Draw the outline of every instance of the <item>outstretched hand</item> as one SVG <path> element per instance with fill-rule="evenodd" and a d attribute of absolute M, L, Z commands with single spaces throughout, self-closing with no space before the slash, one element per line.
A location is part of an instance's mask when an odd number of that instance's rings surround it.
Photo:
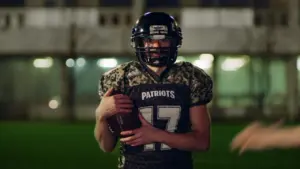
<path fill-rule="evenodd" d="M 245 152 L 250 150 L 254 151 L 263 150 L 270 148 L 271 144 L 270 146 L 269 136 L 276 132 L 278 128 L 282 125 L 283 121 L 281 119 L 280 121 L 269 126 L 265 126 L 259 122 L 254 122 L 249 125 L 243 130 L 236 135 L 233 139 L 231 143 L 231 150 L 239 149 L 239 154 L 241 154 Z"/>

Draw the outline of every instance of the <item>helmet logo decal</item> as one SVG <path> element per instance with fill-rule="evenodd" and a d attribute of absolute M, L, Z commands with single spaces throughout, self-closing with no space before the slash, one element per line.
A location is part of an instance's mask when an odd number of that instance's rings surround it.
<path fill-rule="evenodd" d="M 159 34 L 165 35 L 168 34 L 168 27 L 165 25 L 150 25 L 149 29 L 150 33 L 150 35 Z"/>

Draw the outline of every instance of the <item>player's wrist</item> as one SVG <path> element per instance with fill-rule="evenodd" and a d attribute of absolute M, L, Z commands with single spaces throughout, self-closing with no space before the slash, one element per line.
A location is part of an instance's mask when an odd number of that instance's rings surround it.
<path fill-rule="evenodd" d="M 100 122 L 103 122 L 107 120 L 108 117 L 109 119 L 109 115 L 108 114 L 110 113 L 108 113 L 104 110 L 100 108 L 99 109 L 95 111 L 98 111 L 96 113 L 98 118 L 96 119 Z"/>
<path fill-rule="evenodd" d="M 162 130 L 157 130 L 156 137 L 154 138 L 156 138 L 155 142 L 164 143 L 165 143 L 167 138 L 169 135 L 170 134 L 166 131 Z"/>
<path fill-rule="evenodd" d="M 100 114 L 97 119 L 98 122 L 106 122 L 107 118 L 105 115 L 101 114 Z"/>

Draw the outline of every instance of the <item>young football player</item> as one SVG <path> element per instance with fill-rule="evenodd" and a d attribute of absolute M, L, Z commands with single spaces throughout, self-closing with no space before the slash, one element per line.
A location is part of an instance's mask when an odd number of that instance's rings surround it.
<path fill-rule="evenodd" d="M 96 111 L 96 117 L 95 137 L 103 151 L 110 152 L 115 148 L 118 139 L 121 141 L 119 168 L 124 169 L 193 169 L 192 151 L 205 151 L 209 149 L 210 143 L 210 117 L 207 108 L 207 104 L 211 101 L 213 96 L 212 92 L 213 84 L 212 80 L 202 69 L 198 68 L 187 62 L 183 62 L 175 63 L 177 57 L 178 49 L 182 43 L 182 34 L 181 29 L 172 16 L 162 12 L 150 12 L 141 16 L 132 29 L 131 44 L 135 51 L 138 61 L 132 61 L 121 65 L 105 73 L 101 78 L 99 85 L 99 94 L 101 98 L 101 102 Z M 117 113 L 132 113 L 133 107 L 137 108 L 142 127 L 132 130 L 121 132 L 121 138 L 117 138 L 110 132 L 108 125 L 107 118 Z M 123 92 L 121 94 L 111 95 L 112 89 Z"/>

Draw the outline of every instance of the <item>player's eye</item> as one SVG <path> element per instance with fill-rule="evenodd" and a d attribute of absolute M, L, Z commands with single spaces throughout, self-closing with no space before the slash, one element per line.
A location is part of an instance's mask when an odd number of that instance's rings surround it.
<path fill-rule="evenodd" d="M 146 47 L 166 47 L 170 46 L 170 42 L 171 43 L 169 39 L 156 40 L 148 39 L 144 41 L 145 48 Z"/>
<path fill-rule="evenodd" d="M 169 39 L 164 39 L 160 41 L 160 45 L 163 47 L 167 47 L 170 46 L 171 42 Z"/>

